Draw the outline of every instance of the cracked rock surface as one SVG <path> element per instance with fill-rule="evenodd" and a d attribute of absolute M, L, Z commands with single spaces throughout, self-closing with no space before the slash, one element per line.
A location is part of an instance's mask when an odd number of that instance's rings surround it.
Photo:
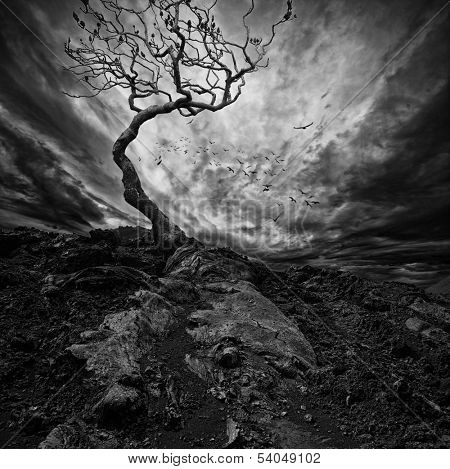
<path fill-rule="evenodd" d="M 0 437 L 6 447 L 75 448 L 212 448 L 445 447 L 449 441 L 450 381 L 448 371 L 449 298 L 402 284 L 373 282 L 345 272 L 296 266 L 276 275 L 265 266 L 228 249 L 206 248 L 192 241 L 169 258 L 133 229 L 92 232 L 90 238 L 20 229 L 4 234 L 0 262 L 0 287 L 2 342 Z"/>

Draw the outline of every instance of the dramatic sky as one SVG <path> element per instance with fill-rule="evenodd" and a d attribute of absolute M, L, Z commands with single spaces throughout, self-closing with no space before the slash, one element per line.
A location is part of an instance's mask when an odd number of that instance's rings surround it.
<path fill-rule="evenodd" d="M 448 11 L 443 0 L 293 0 L 298 19 L 281 29 L 269 53 L 270 67 L 249 76 L 240 101 L 218 113 L 203 112 L 192 121 L 175 114 L 161 116 L 143 127 L 139 139 L 128 152 L 140 173 L 146 190 L 183 229 L 211 244 L 230 245 L 282 268 L 290 263 L 340 266 L 376 278 L 430 284 L 450 273 L 450 257 L 448 220 L 450 200 L 448 71 L 449 67 Z M 111 160 L 112 143 L 132 119 L 125 95 L 116 90 L 92 99 L 73 99 L 62 93 L 79 89 L 72 75 L 63 69 L 71 63 L 64 53 L 64 40 L 81 35 L 71 15 L 81 3 L 77 0 L 0 0 L 0 226 L 9 227 L 21 225 L 86 233 L 92 228 L 145 223 L 122 199 L 121 173 Z M 241 26 L 240 17 L 249 0 L 219 0 L 216 18 L 225 34 L 236 34 Z M 284 1 L 259 0 L 252 23 L 260 36 L 281 13 Z M 249 178 L 240 172 L 237 157 L 257 173 Z M 310 195 L 320 203 L 309 209 L 303 200 Z M 310 128 L 300 131 L 292 127 L 312 123 Z M 262 184 L 273 184 L 269 192 L 262 192 Z M 282 164 L 275 163 L 273 154 L 279 155 Z M 223 166 L 210 165 L 212 157 Z M 235 169 L 238 176 L 227 170 L 227 165 Z M 155 165 L 161 155 L 164 164 Z"/>

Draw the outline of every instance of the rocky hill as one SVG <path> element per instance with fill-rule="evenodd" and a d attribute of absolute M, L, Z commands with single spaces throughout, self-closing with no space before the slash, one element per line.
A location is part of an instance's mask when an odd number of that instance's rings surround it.
<path fill-rule="evenodd" d="M 207 248 L 193 241 L 169 257 L 150 243 L 148 233 L 129 229 L 91 232 L 91 237 L 18 229 L 0 234 L 0 359 L 0 438 L 2 446 L 16 448 L 323 448 L 334 447 L 417 448 L 446 447 L 450 444 L 449 299 L 405 284 L 372 282 L 344 272 L 308 267 L 292 267 L 282 274 L 271 272 L 266 266 L 227 249 Z"/>

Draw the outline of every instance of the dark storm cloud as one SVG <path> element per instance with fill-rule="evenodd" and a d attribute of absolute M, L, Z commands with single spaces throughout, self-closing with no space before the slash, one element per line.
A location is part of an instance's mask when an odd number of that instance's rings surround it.
<path fill-rule="evenodd" d="M 381 264 L 402 264 L 422 262 L 438 265 L 449 261 L 450 165 L 450 156 L 448 100 L 448 44 L 445 22 L 428 32 L 423 42 L 411 54 L 408 60 L 387 76 L 383 87 L 362 121 L 358 123 L 356 132 L 348 130 L 339 134 L 324 147 L 319 144 L 310 146 L 310 154 L 315 155 L 313 162 L 303 169 L 312 187 L 322 188 L 325 208 L 322 217 L 308 220 L 304 224 L 304 228 L 315 233 L 314 248 L 299 255 L 297 261 L 322 257 L 331 260 L 335 259 L 342 263 L 363 259 L 367 262 L 377 261 Z M 279 260 L 296 257 L 295 251 L 287 251 L 280 255 Z"/>
<path fill-rule="evenodd" d="M 22 215 L 37 222 L 41 221 L 47 224 L 70 230 L 81 231 L 91 228 L 90 222 L 103 223 L 103 214 L 98 207 L 83 190 L 83 184 L 60 167 L 56 156 L 43 144 L 5 127 L 0 123 L 0 137 L 2 144 L 2 171 L 0 177 L 2 199 L 2 208 L 18 215 Z M 3 164 L 5 159 L 9 159 L 8 165 Z M 21 197 L 17 197 L 17 191 Z"/>
<path fill-rule="evenodd" d="M 448 20 L 442 14 L 324 133 L 318 128 L 329 120 L 444 3 L 440 0 L 425 1 L 299 0 L 294 3 L 300 20 L 281 29 L 270 55 L 271 67 L 250 77 L 239 102 L 218 114 L 202 114 L 189 126 L 178 116 L 162 117 L 141 131 L 142 142 L 134 144 L 130 156 L 140 153 L 143 162 L 136 163 L 146 190 L 188 233 L 211 243 L 229 244 L 281 264 L 287 262 L 331 263 L 358 271 L 364 265 L 376 275 L 386 274 L 398 279 L 434 279 L 439 270 L 444 272 L 448 247 L 449 172 L 448 119 Z M 78 35 L 71 15 L 79 1 L 40 0 L 33 2 L 11 0 L 6 2 L 43 41 L 49 49 L 4 8 L 0 6 L 0 118 L 4 148 L 9 148 L 0 197 L 11 224 L 34 221 L 50 225 L 58 219 L 66 229 L 85 230 L 92 226 L 128 223 L 132 212 L 123 202 L 119 171 L 114 167 L 110 154 L 112 143 L 130 117 L 124 96 L 112 94 L 98 100 L 72 100 L 61 93 L 76 88 L 72 76 L 62 70 L 64 39 Z M 225 168 L 235 157 L 221 148 L 244 146 L 248 161 L 260 173 L 270 168 L 266 160 L 252 160 L 252 156 L 273 150 L 287 161 L 287 171 L 275 182 L 270 193 L 264 193 L 247 179 L 231 175 Z M 276 225 L 270 207 L 287 200 L 300 187 L 313 192 L 322 205 L 307 212 L 303 203 L 288 206 L 296 215 L 283 214 Z M 233 35 L 242 27 L 238 13 L 246 9 L 246 2 L 223 0 L 218 18 Z M 159 151 L 154 142 L 171 145 L 182 135 L 191 137 L 190 160 L 173 153 L 164 155 L 164 165 L 153 166 Z M 259 34 L 280 13 L 284 2 L 261 1 L 252 22 Z M 208 154 L 195 152 L 212 138 L 216 139 L 224 167 L 211 167 Z M 241 206 L 238 213 L 224 202 L 234 198 L 244 203 L 254 201 L 260 206 L 250 214 Z M 292 126 L 315 121 L 309 132 L 293 132 Z M 273 183 L 263 175 L 262 183 Z M 32 163 L 22 155 L 32 155 Z"/>
<path fill-rule="evenodd" d="M 4 108 L 0 115 L 0 120 L 9 120 L 2 127 L 2 135 L 12 150 L 8 156 L 18 171 L 26 171 L 15 191 L 12 183 L 5 187 L 9 197 L 2 202 L 11 208 L 17 198 L 16 222 L 20 222 L 20 214 L 28 216 L 33 209 L 24 207 L 21 194 L 25 190 L 29 193 L 36 191 L 33 204 L 36 210 L 33 217 L 38 220 L 41 211 L 43 222 L 54 222 L 67 229 L 86 230 L 91 220 L 102 225 L 106 220 L 92 201 L 92 190 L 103 198 L 103 205 L 111 207 L 107 199 L 120 199 L 120 179 L 117 173 L 111 176 L 110 151 L 113 142 L 93 126 L 72 104 L 62 92 L 73 87 L 73 78 L 63 70 L 63 46 L 62 41 L 56 48 L 52 41 L 53 30 L 44 30 L 50 25 L 71 30 L 69 25 L 64 23 L 64 18 L 70 18 L 71 2 L 34 2 L 31 9 L 28 2 L 6 2 L 20 20 L 4 7 L 0 7 L 0 105 Z M 72 167 L 71 175 L 64 169 L 61 155 L 52 154 L 52 149 L 39 146 L 39 141 L 45 142 L 50 139 L 64 151 L 68 166 Z M 95 113 L 107 124 L 112 120 L 100 102 L 96 104 Z M 41 6 L 45 6 L 49 16 L 46 22 L 40 23 L 33 14 Z M 108 213 L 114 218 L 126 220 L 128 216 L 120 211 Z M 14 124 L 19 128 L 25 126 L 28 134 L 26 138 L 19 131 L 13 132 Z M 54 205 L 37 210 L 39 203 Z M 21 158 L 25 153 L 30 163 Z M 45 195 L 38 190 L 45 187 Z M 7 182 L 14 181 L 10 177 Z"/>

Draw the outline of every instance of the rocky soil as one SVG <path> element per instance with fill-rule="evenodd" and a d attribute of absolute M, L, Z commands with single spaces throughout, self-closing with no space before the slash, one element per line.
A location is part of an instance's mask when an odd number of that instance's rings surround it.
<path fill-rule="evenodd" d="M 293 267 L 282 273 L 272 272 L 264 265 L 227 249 L 206 248 L 192 241 L 169 256 L 151 244 L 146 233 L 123 229 L 91 232 L 90 237 L 21 229 L 0 233 L 0 445 L 10 448 L 440 448 L 450 445 L 449 298 L 403 284 L 367 281 L 345 272 L 308 267 Z"/>

